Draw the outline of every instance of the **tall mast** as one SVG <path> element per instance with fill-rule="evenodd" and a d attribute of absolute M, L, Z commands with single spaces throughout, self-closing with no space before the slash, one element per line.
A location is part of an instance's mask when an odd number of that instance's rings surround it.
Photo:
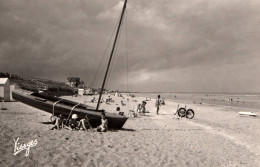
<path fill-rule="evenodd" d="M 107 76 L 109 69 L 112 58 L 116 44 L 117 40 L 121 25 L 124 14 L 126 8 L 127 0 L 125 0 L 124 4 L 120 18 L 120 20 L 117 30 L 116 35 L 114 41 L 114 42 L 110 56 L 108 64 L 105 75 L 101 89 L 97 105 L 96 110 L 100 109 L 99 108 L 100 103 L 103 92 L 103 91 L 106 81 Z"/>

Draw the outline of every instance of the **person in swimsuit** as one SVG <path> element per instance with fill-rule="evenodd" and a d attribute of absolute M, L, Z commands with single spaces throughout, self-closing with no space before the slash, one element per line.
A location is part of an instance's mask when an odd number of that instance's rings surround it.
<path fill-rule="evenodd" d="M 101 116 L 101 124 L 97 129 L 98 132 L 106 132 L 108 129 L 108 121 L 105 116 L 105 113 L 102 113 Z"/>
<path fill-rule="evenodd" d="M 146 102 L 144 101 L 142 101 L 142 103 L 140 107 L 141 107 L 141 113 L 145 114 L 146 110 L 145 105 L 146 107 Z"/>
<path fill-rule="evenodd" d="M 79 129 L 86 130 L 86 131 L 90 129 L 91 131 L 92 129 L 92 127 L 89 121 L 89 119 L 87 115 L 86 114 L 85 118 L 80 120 L 79 125 Z"/>
<path fill-rule="evenodd" d="M 64 122 L 64 118 L 62 114 L 60 114 L 59 117 L 58 116 L 55 122 L 55 125 L 49 130 L 58 129 L 59 130 L 63 128 L 64 127 L 64 123 L 62 122 Z"/>
<path fill-rule="evenodd" d="M 69 127 L 67 127 L 71 130 L 78 130 L 78 120 L 77 122 L 78 117 L 77 114 L 73 114 L 71 119 L 69 121 Z"/>
<path fill-rule="evenodd" d="M 156 99 L 155 105 L 156 109 L 157 109 L 156 114 L 159 115 L 159 109 L 161 104 L 160 101 L 160 95 L 158 95 Z"/>

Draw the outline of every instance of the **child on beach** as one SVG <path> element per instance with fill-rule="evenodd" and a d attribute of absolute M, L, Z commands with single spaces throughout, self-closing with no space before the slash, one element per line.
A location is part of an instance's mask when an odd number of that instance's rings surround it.
<path fill-rule="evenodd" d="M 120 111 L 120 107 L 117 107 L 116 110 L 117 114 L 121 115 L 125 115 L 123 114 L 125 113 Z"/>
<path fill-rule="evenodd" d="M 87 115 L 86 114 L 85 118 L 81 119 L 79 123 L 79 129 L 85 130 L 86 131 L 90 129 L 91 131 L 92 129 L 92 127 L 89 121 L 89 119 Z"/>
<path fill-rule="evenodd" d="M 139 113 L 141 115 L 145 115 L 146 110 L 145 106 L 146 104 L 145 100 L 144 102 L 143 100 L 141 104 L 138 104 L 137 109 L 137 113 Z"/>
<path fill-rule="evenodd" d="M 163 105 L 165 105 L 165 101 L 162 99 L 161 101 L 160 99 L 160 104 Z"/>
<path fill-rule="evenodd" d="M 147 107 L 145 107 L 147 103 L 144 101 L 142 101 L 141 108 L 141 112 L 144 114 L 146 111 L 147 113 L 146 108 Z"/>
<path fill-rule="evenodd" d="M 64 123 L 62 122 L 64 122 L 64 118 L 62 114 L 60 114 L 59 117 L 57 117 L 55 124 L 50 130 L 57 129 L 59 130 L 63 128 L 64 127 Z"/>
<path fill-rule="evenodd" d="M 105 116 L 105 113 L 102 113 L 101 116 L 101 124 L 97 129 L 98 132 L 106 132 L 108 129 L 108 121 Z"/>
<path fill-rule="evenodd" d="M 71 119 L 69 121 L 69 128 L 68 126 L 69 130 L 73 130 L 71 131 L 75 130 L 78 130 L 78 120 L 77 122 L 78 117 L 77 114 L 73 114 Z"/>
<path fill-rule="evenodd" d="M 129 114 L 128 117 L 137 117 L 137 112 L 133 110 L 129 110 Z"/>
<path fill-rule="evenodd" d="M 142 104 L 138 104 L 137 106 L 137 110 L 136 113 L 141 113 L 141 108 L 142 110 L 141 105 Z"/>
<path fill-rule="evenodd" d="M 95 102 L 95 98 L 94 96 L 91 100 L 91 103 L 94 103 Z"/>
<path fill-rule="evenodd" d="M 126 105 L 123 101 L 122 99 L 121 101 L 121 105 L 124 106 Z"/>

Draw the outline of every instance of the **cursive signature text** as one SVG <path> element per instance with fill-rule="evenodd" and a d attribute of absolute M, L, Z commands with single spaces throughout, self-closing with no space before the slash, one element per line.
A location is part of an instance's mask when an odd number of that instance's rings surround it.
<path fill-rule="evenodd" d="M 26 150 L 25 156 L 27 157 L 29 155 L 30 149 L 31 147 L 35 147 L 38 143 L 37 139 L 31 141 L 25 144 L 21 144 L 17 141 L 19 141 L 19 136 L 16 141 L 15 139 L 14 142 L 15 143 L 14 150 L 14 155 L 15 155 L 24 150 Z"/>

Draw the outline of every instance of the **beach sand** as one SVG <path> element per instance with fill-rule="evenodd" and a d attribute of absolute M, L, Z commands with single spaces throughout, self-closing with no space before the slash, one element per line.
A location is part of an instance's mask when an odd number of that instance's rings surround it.
<path fill-rule="evenodd" d="M 192 108 L 195 112 L 195 117 L 191 120 L 186 118 L 178 119 L 173 119 L 173 114 L 176 110 L 178 104 L 183 107 L 187 104 L 184 102 L 165 101 L 166 105 L 161 106 L 160 111 L 160 115 L 156 115 L 155 106 L 154 107 L 155 100 L 147 101 L 146 109 L 150 111 L 147 115 L 128 119 L 122 130 L 109 131 L 104 133 L 96 132 L 74 131 L 64 130 L 49 130 L 53 125 L 41 123 L 49 122 L 51 114 L 42 111 L 19 102 L 12 102 L 3 104 L 9 110 L 0 110 L 0 127 L 1 131 L 0 136 L 0 166 L 105 166 L 110 167 L 133 166 L 147 167 L 156 166 L 188 166 L 192 167 L 201 166 L 251 166 L 260 166 L 260 116 L 258 110 L 226 106 L 219 106 L 203 104 L 188 104 L 186 108 Z M 137 104 L 144 100 L 144 97 L 125 97 L 124 99 L 110 95 L 116 102 L 108 104 L 102 103 L 101 108 L 115 113 L 117 105 L 128 115 L 128 110 L 136 108 Z M 30 148 L 29 157 L 25 156 L 25 150 L 14 156 L 14 142 L 19 136 L 19 143 L 28 143 L 29 141 L 37 139 L 38 143 L 35 147 Z M 77 97 L 63 97 L 68 99 L 96 107 L 96 103 L 90 103 L 91 96 L 81 96 Z M 239 116 L 237 113 L 241 111 L 252 111 L 257 113 L 257 117 Z M 121 99 L 128 105 L 121 107 Z"/>

